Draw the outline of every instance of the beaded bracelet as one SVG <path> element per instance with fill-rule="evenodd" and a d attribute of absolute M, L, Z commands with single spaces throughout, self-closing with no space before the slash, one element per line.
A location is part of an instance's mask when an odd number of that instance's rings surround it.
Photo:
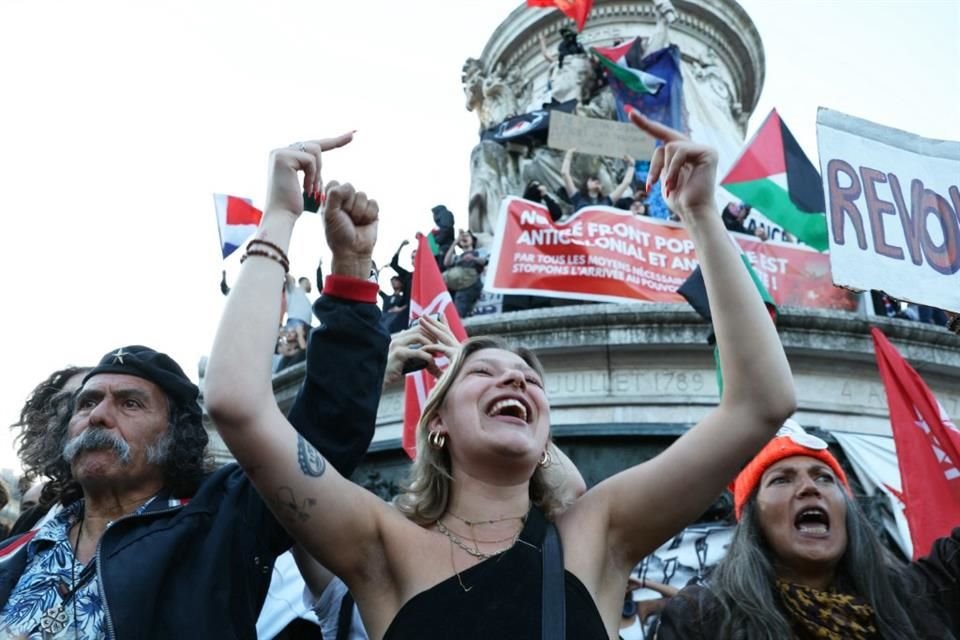
<path fill-rule="evenodd" d="M 289 272 L 289 263 L 282 257 L 270 252 L 257 249 L 248 248 L 240 260 L 241 265 L 249 256 L 258 256 L 268 258 L 275 261 L 284 268 L 285 274 Z"/>
<path fill-rule="evenodd" d="M 248 249 L 257 244 L 265 246 L 274 251 L 289 265 L 289 258 L 285 251 L 279 246 L 269 241 L 255 238 L 248 242 Z"/>

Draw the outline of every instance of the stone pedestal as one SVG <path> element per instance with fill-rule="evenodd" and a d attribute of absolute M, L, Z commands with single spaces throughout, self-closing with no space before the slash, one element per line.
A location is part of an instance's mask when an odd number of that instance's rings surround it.
<path fill-rule="evenodd" d="M 535 350 L 544 363 L 554 437 L 568 450 L 590 484 L 657 453 L 716 406 L 718 398 L 712 348 L 705 343 L 709 327 L 683 304 L 603 305 L 563 307 L 472 318 L 465 323 L 471 335 L 496 334 Z M 953 418 L 960 418 L 960 340 L 941 327 L 894 319 L 870 317 L 870 322 L 854 314 L 783 308 L 777 325 L 794 373 L 800 403 L 796 418 L 804 427 L 822 429 L 827 437 L 832 432 L 890 435 L 890 424 L 882 385 L 876 366 L 868 327 L 879 326 L 918 371 Z M 388 491 L 407 468 L 407 458 L 400 448 L 403 390 L 399 384 L 385 390 L 379 411 L 376 435 L 367 459 L 354 476 L 356 481 Z M 275 377 L 275 391 L 282 409 L 289 409 L 303 375 L 303 365 L 297 365 Z M 230 458 L 217 439 L 214 451 L 219 462 Z"/>

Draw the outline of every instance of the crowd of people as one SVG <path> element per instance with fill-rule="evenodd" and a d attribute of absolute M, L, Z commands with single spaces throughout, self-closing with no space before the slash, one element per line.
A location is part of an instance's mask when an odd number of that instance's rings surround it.
<path fill-rule="evenodd" d="M 716 152 L 634 112 L 631 122 L 661 142 L 648 172 L 694 241 L 709 295 L 725 390 L 718 405 L 659 455 L 588 489 L 574 466 L 553 443 L 543 367 L 534 353 L 489 335 L 458 343 L 440 321 L 426 316 L 412 329 L 399 320 L 409 307 L 409 277 L 394 255 L 393 294 L 382 294 L 370 273 L 380 211 L 376 201 L 349 183 L 322 185 L 319 156 L 351 142 L 352 134 L 291 144 L 272 152 L 265 212 L 224 310 L 207 365 L 203 400 L 207 413 L 237 462 L 212 468 L 198 389 L 169 356 L 139 344 L 110 349 L 94 366 L 59 370 L 34 389 L 16 426 L 23 469 L 43 490 L 0 547 L 0 629 L 13 638 L 252 638 L 273 602 L 271 580 L 297 567 L 306 590 L 300 598 L 328 638 L 633 638 L 649 613 L 661 609 L 657 638 L 960 638 L 960 528 L 937 542 L 924 558 L 907 566 L 888 557 L 853 499 L 849 480 L 826 444 L 789 421 L 797 406 L 791 370 L 773 324 L 714 207 Z M 380 394 L 410 359 L 419 359 L 438 379 L 417 425 L 417 451 L 406 485 L 391 505 L 347 480 L 372 440 Z M 707 509 L 732 479 L 737 528 L 732 547 L 714 573 L 639 611 L 627 593 L 649 584 L 631 575 L 639 562 Z M 301 193 L 316 194 L 326 192 L 322 215 L 333 260 L 319 299 L 309 301 L 310 283 L 290 279 L 287 249 L 303 204 Z M 470 309 L 485 259 L 471 233 L 449 226 L 449 243 L 438 255 L 457 304 Z M 290 412 L 282 414 L 273 393 L 278 313 L 301 353 L 307 371 Z M 588 180 L 584 199 L 603 197 Z"/>

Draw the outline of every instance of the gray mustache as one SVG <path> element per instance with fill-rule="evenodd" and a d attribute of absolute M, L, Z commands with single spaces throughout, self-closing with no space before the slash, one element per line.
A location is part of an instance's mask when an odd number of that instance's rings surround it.
<path fill-rule="evenodd" d="M 100 450 L 113 450 L 117 455 L 121 464 L 129 464 L 131 460 L 130 446 L 120 437 L 107 429 L 99 428 L 88 428 L 80 434 L 68 440 L 63 449 L 63 459 L 70 464 L 81 452 Z"/>

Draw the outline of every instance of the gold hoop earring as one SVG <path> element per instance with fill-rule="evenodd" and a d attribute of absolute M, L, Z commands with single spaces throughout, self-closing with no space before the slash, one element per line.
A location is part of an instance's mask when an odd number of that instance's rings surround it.
<path fill-rule="evenodd" d="M 445 434 L 439 431 L 431 431 L 428 437 L 428 441 L 431 447 L 437 450 L 441 450 L 445 447 L 446 438 Z"/>
<path fill-rule="evenodd" d="M 552 456 L 549 449 L 545 449 L 542 453 L 540 458 L 538 462 L 538 466 L 542 468 L 548 467 L 552 462 Z"/>

